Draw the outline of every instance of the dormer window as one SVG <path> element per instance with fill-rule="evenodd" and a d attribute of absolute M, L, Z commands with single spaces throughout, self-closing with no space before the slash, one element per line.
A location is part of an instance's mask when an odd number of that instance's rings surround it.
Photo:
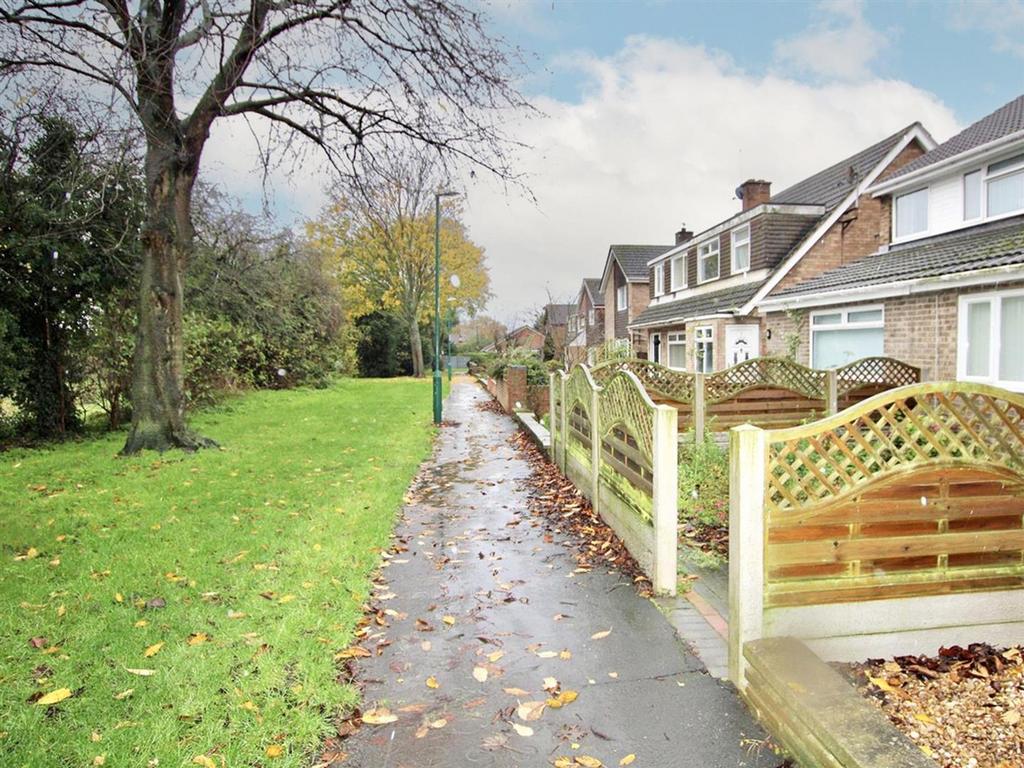
<path fill-rule="evenodd" d="M 928 229 L 928 187 L 897 197 L 895 203 L 895 218 L 894 230 L 895 238 L 899 239 L 924 232 Z"/>
<path fill-rule="evenodd" d="M 656 265 L 654 269 L 654 296 L 662 296 L 665 292 L 664 269 L 665 265 L 663 262 Z"/>
<path fill-rule="evenodd" d="M 686 287 L 686 259 L 685 254 L 681 254 L 672 258 L 670 275 L 671 281 L 671 290 L 674 292 L 682 289 Z"/>
<path fill-rule="evenodd" d="M 980 170 L 965 174 L 963 178 L 963 186 L 964 204 L 963 217 L 965 221 L 977 219 L 981 217 L 981 204 L 982 174 Z"/>
<path fill-rule="evenodd" d="M 1017 156 L 989 165 L 987 171 L 987 213 L 989 217 L 1013 213 L 1024 209 L 1024 155 Z"/>
<path fill-rule="evenodd" d="M 698 249 L 698 281 L 702 283 L 719 278 L 720 258 L 720 253 L 719 242 L 717 237 L 712 240 L 702 245 Z"/>
<path fill-rule="evenodd" d="M 735 274 L 748 271 L 750 267 L 750 252 L 751 240 L 750 225 L 747 224 L 732 231 L 731 236 L 731 272 Z"/>

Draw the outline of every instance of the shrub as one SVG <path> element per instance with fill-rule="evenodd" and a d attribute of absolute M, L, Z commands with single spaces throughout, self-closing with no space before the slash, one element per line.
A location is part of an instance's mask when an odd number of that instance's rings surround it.
<path fill-rule="evenodd" d="M 679 522 L 688 522 L 700 526 L 719 528 L 727 528 L 729 497 L 729 469 L 727 452 L 709 436 L 703 441 L 685 440 L 679 443 Z"/>

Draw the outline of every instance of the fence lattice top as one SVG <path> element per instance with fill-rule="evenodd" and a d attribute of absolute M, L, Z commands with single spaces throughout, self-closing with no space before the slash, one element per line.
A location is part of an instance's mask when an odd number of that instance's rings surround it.
<path fill-rule="evenodd" d="M 601 434 L 602 439 L 617 426 L 623 426 L 634 438 L 640 452 L 649 463 L 653 463 L 653 420 L 656 406 L 650 399 L 640 381 L 632 371 L 624 370 L 613 375 L 602 388 L 599 394 L 599 407 Z"/>
<path fill-rule="evenodd" d="M 576 404 L 580 405 L 584 412 L 590 415 L 591 407 L 591 396 L 593 391 L 598 388 L 586 366 L 575 366 L 565 380 L 565 408 L 570 412 Z"/>
<path fill-rule="evenodd" d="M 694 374 L 674 370 L 655 362 L 635 359 L 627 360 L 612 360 L 593 367 L 592 373 L 597 383 L 603 383 L 620 371 L 625 370 L 632 371 L 648 391 L 681 403 L 692 403 L 694 398 Z"/>
<path fill-rule="evenodd" d="M 893 358 L 877 356 L 864 358 L 850 363 L 837 369 L 837 395 L 841 396 L 865 384 L 883 384 L 891 388 L 909 385 L 920 381 L 920 369 Z"/>
<path fill-rule="evenodd" d="M 777 387 L 797 392 L 811 399 L 823 399 L 826 395 L 825 391 L 827 375 L 825 371 L 809 368 L 786 358 L 759 357 L 748 360 L 716 373 L 708 374 L 705 378 L 706 401 L 711 404 L 728 400 L 744 390 L 756 387 Z"/>
<path fill-rule="evenodd" d="M 767 432 L 768 453 L 766 503 L 768 514 L 793 511 L 846 496 L 867 484 L 892 473 L 933 465 L 978 465 L 1005 469 L 1024 478 L 1024 397 L 985 385 L 953 382 L 912 385 L 882 393 L 829 418 L 804 426 Z"/>

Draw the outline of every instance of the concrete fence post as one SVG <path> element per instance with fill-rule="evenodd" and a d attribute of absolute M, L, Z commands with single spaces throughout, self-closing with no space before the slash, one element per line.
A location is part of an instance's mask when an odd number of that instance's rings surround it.
<path fill-rule="evenodd" d="M 764 578 L 764 498 L 766 490 L 766 444 L 764 431 L 751 425 L 741 425 L 730 430 L 729 575 L 729 677 L 741 692 L 746 688 L 746 665 L 743 654 L 744 644 L 763 636 Z"/>
<path fill-rule="evenodd" d="M 677 589 L 678 503 L 678 411 L 666 405 L 656 405 L 653 420 L 652 514 L 655 537 L 653 586 L 656 593 L 674 595 Z"/>
<path fill-rule="evenodd" d="M 556 396 L 556 378 L 559 374 L 552 371 L 549 375 L 549 435 L 550 439 L 549 450 L 549 460 L 557 462 L 557 443 L 559 438 L 557 430 L 557 425 L 559 417 L 560 405 L 556 408 L 557 399 Z"/>
<path fill-rule="evenodd" d="M 591 465 L 591 478 L 590 499 L 595 511 L 600 511 L 598 502 L 600 478 L 601 448 L 600 408 L 600 388 L 592 388 L 590 395 L 590 415 Z"/>
<path fill-rule="evenodd" d="M 706 415 L 705 392 L 705 374 L 697 371 L 694 375 L 693 416 L 694 433 L 695 445 L 703 442 L 705 434 Z"/>
<path fill-rule="evenodd" d="M 563 372 L 559 372 L 559 398 L 560 402 L 559 425 L 560 438 L 559 445 L 559 465 L 564 475 L 567 470 L 567 456 L 568 416 L 566 404 L 566 376 Z"/>
<path fill-rule="evenodd" d="M 838 412 L 838 377 L 836 368 L 831 368 L 827 370 L 826 385 L 826 415 L 832 415 Z"/>

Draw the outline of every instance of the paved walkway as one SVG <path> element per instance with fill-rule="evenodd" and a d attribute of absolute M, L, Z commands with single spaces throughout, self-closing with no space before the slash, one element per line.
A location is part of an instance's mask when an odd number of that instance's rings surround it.
<path fill-rule="evenodd" d="M 407 549 L 394 555 L 384 573 L 388 585 L 380 587 L 389 612 L 388 627 L 378 630 L 389 643 L 381 655 L 360 661 L 359 676 L 364 682 L 364 710 L 387 706 L 398 722 L 361 728 L 345 743 L 346 765 L 364 768 L 458 768 L 462 766 L 547 766 L 561 758 L 595 758 L 611 768 L 632 754 L 636 768 L 679 766 L 778 766 L 782 761 L 764 746 L 765 735 L 727 685 L 708 675 L 701 662 L 685 648 L 653 602 L 639 597 L 626 577 L 601 571 L 574 573 L 576 565 L 566 548 L 527 509 L 525 485 L 530 467 L 507 442 L 516 429 L 511 418 L 475 407 L 489 398 L 476 384 L 456 383 L 445 415 L 454 425 L 443 428 L 424 489 L 406 510 L 396 535 Z M 516 715 L 518 704 L 552 698 L 544 683 L 578 693 L 577 699 L 528 722 Z"/>

